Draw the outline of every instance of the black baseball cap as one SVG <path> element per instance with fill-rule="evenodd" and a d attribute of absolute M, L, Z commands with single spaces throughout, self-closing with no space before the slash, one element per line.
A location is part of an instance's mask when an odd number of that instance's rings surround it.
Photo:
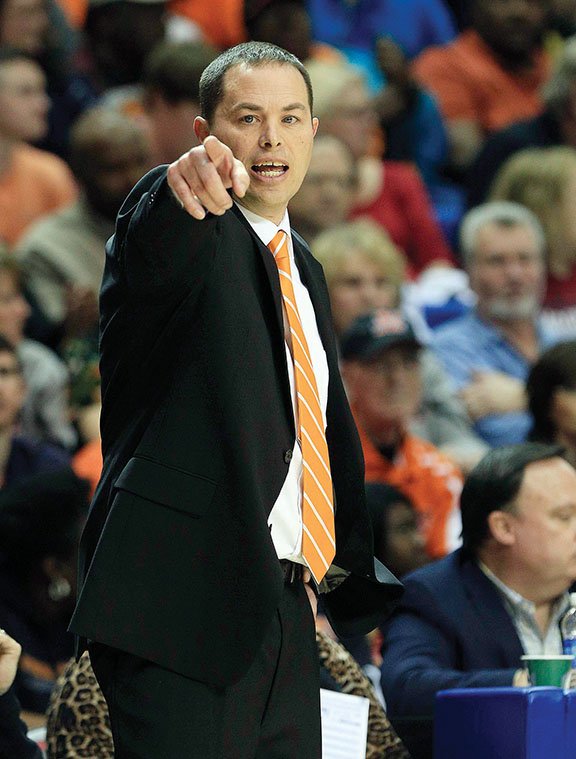
<path fill-rule="evenodd" d="M 369 361 L 388 348 L 403 344 L 418 348 L 422 346 L 409 323 L 405 318 L 401 311 L 390 309 L 378 309 L 356 319 L 344 333 L 341 339 L 341 357 L 346 360 L 361 360 Z"/>

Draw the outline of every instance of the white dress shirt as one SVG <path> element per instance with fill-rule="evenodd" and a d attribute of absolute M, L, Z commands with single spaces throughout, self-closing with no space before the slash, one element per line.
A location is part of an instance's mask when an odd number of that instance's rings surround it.
<path fill-rule="evenodd" d="M 268 246 L 279 230 L 285 231 L 288 237 L 288 241 L 292 278 L 297 307 L 309 350 L 316 380 L 324 423 L 326 429 L 326 411 L 328 388 L 328 366 L 325 352 L 319 334 L 314 309 L 307 290 L 301 280 L 294 256 L 288 213 L 287 211 L 278 227 L 272 222 L 257 215 L 236 204 L 264 245 Z M 286 478 L 268 519 L 272 540 L 279 558 L 305 564 L 302 554 L 302 513 L 301 509 L 302 493 L 301 481 L 302 475 L 302 455 L 299 443 L 294 440 L 293 453 Z M 295 425 L 297 430 L 297 415 L 296 392 L 293 363 L 289 345 L 285 341 L 285 346 Z"/>

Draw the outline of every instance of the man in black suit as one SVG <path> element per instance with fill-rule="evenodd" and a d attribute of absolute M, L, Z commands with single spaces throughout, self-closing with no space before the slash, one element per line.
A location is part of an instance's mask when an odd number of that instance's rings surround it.
<path fill-rule="evenodd" d="M 91 642 L 92 663 L 109 703 L 117 757 L 228 759 L 318 758 L 320 754 L 318 675 L 313 613 L 316 591 L 324 592 L 326 613 L 341 633 L 363 632 L 373 627 L 399 589 L 397 582 L 373 557 L 371 530 L 363 496 L 363 464 L 361 451 L 339 376 L 327 292 L 321 268 L 290 227 L 286 207 L 306 173 L 316 128 L 309 77 L 297 58 L 270 44 L 246 43 L 221 54 L 206 70 L 201 80 L 201 115 L 194 124 L 200 144 L 169 166 L 151 171 L 131 192 L 119 214 L 115 236 L 109 244 L 101 298 L 102 429 L 104 468 L 81 546 L 81 590 L 71 629 Z M 313 569 L 303 547 L 308 528 L 303 516 L 303 481 L 310 469 L 299 419 L 303 418 L 297 341 L 288 309 L 298 311 L 313 370 L 316 401 L 321 409 L 332 481 L 336 552 L 326 576 Z M 296 310 L 281 290 L 279 268 L 268 246 L 280 229 L 287 235 Z"/>

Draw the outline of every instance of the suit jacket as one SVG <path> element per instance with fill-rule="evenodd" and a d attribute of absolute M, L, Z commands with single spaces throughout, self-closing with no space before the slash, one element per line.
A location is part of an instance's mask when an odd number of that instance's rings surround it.
<path fill-rule="evenodd" d="M 472 687 L 511 686 L 515 669 L 520 667 L 520 657 L 524 652 L 512 620 L 505 608 L 495 587 L 473 560 L 465 559 L 460 549 L 445 557 L 404 577 L 405 592 L 401 602 L 384 630 L 384 641 L 382 671 L 382 686 L 390 717 L 413 717 L 432 716 L 436 692 L 443 689 Z"/>
<path fill-rule="evenodd" d="M 102 431 L 104 467 L 82 540 L 80 562 L 81 590 L 70 628 L 79 635 L 146 658 L 190 677 L 217 685 L 231 684 L 247 671 L 281 596 L 283 579 L 266 520 L 285 479 L 296 438 L 285 354 L 280 285 L 275 261 L 237 209 L 198 222 L 181 209 L 168 188 L 162 166 L 143 178 L 125 201 L 118 218 L 116 233 L 109 243 L 101 296 L 101 369 L 103 394 Z M 296 262 L 313 304 L 330 371 L 327 413 L 327 435 L 336 501 L 336 564 L 352 574 L 326 597 L 328 613 L 339 630 L 364 630 L 376 625 L 390 599 L 399 595 L 400 585 L 373 557 L 371 531 L 363 496 L 363 458 L 339 374 L 327 292 L 321 268 L 298 237 L 294 236 Z"/>

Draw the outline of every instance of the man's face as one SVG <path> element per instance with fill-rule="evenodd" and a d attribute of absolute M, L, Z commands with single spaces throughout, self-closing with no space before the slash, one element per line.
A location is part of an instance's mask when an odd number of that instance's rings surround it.
<path fill-rule="evenodd" d="M 150 153 L 143 135 L 139 135 L 132 130 L 114 139 L 102 139 L 95 147 L 90 176 L 84 177 L 82 182 L 89 203 L 96 211 L 109 220 L 114 220 L 125 198 L 136 183 L 150 167 Z"/>
<path fill-rule="evenodd" d="M 39 66 L 31 61 L 21 59 L 0 64 L 0 134 L 14 140 L 35 141 L 43 137 L 47 128 L 47 118 L 49 102 L 45 89 L 45 77 Z"/>
<path fill-rule="evenodd" d="M 485 318 L 503 321 L 533 319 L 538 313 L 543 295 L 545 274 L 543 257 L 539 250 L 538 243 L 530 227 L 522 225 L 508 227 L 494 224 L 488 224 L 480 229 L 476 237 L 475 249 L 469 269 L 470 284 L 478 298 L 478 310 Z"/>
<path fill-rule="evenodd" d="M 399 578 L 422 566 L 429 561 L 425 551 L 425 543 L 424 534 L 416 513 L 414 509 L 406 503 L 400 501 L 389 506 L 386 518 L 386 550 L 383 556 L 379 557 Z"/>
<path fill-rule="evenodd" d="M 247 209 L 276 223 L 280 221 L 290 200 L 299 189 L 310 162 L 313 140 L 319 122 L 311 115 L 306 84 L 299 70 L 288 64 L 265 64 L 252 67 L 240 63 L 228 70 L 224 78 L 224 94 L 209 125 L 210 132 L 229 147 L 236 158 L 244 164 L 250 178 L 249 188 L 240 202 Z"/>
<path fill-rule="evenodd" d="M 0 351 L 0 432 L 10 431 L 17 420 L 25 398 L 25 385 L 18 362 L 15 355 L 7 351 Z"/>
<path fill-rule="evenodd" d="M 356 159 L 363 157 L 367 151 L 372 134 L 377 123 L 376 111 L 368 90 L 362 80 L 358 79 L 343 90 L 338 97 L 338 102 L 332 113 L 322 116 L 322 133 L 332 135 L 346 143 Z"/>
<path fill-rule="evenodd" d="M 318 233 L 335 225 L 345 221 L 354 201 L 355 191 L 355 177 L 352 159 L 346 148 L 331 139 L 324 140 L 320 139 L 314 143 L 309 169 L 299 190 L 290 202 L 289 209 L 296 228 L 298 229 L 298 220 Z"/>
<path fill-rule="evenodd" d="M 513 536 L 510 560 L 523 574 L 525 579 L 541 592 L 543 598 L 552 598 L 566 590 L 576 579 L 576 471 L 560 457 L 528 464 L 516 501 L 516 507 L 509 516 L 510 529 Z"/>
<path fill-rule="evenodd" d="M 535 47 L 540 44 L 547 20 L 548 5 L 545 0 L 476 0 L 474 8 L 475 28 L 488 45 L 499 55 L 506 59 L 512 60 L 516 57 L 522 62 L 525 57 L 531 54 Z"/>
<path fill-rule="evenodd" d="M 399 345 L 385 349 L 371 362 L 345 362 L 344 375 L 351 402 L 359 424 L 363 427 L 370 438 L 378 445 L 396 444 L 404 434 L 409 421 L 414 416 L 421 402 L 422 388 L 421 371 L 418 348 L 411 345 Z"/>

